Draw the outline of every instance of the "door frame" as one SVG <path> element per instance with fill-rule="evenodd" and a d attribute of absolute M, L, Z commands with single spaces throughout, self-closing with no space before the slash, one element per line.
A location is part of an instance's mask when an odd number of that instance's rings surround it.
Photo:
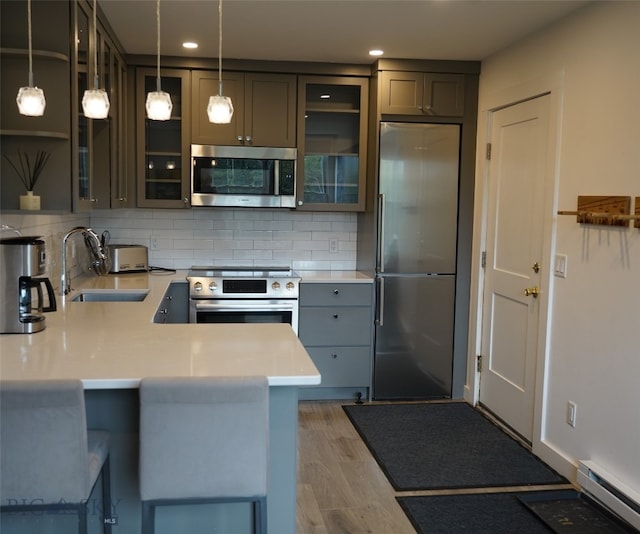
<path fill-rule="evenodd" d="M 544 448 L 548 364 L 552 314 L 551 309 L 554 279 L 552 266 L 556 235 L 561 129 L 564 71 L 557 71 L 490 94 L 481 103 L 478 118 L 474 220 L 473 238 L 467 373 L 464 395 L 465 400 L 474 406 L 479 403 L 480 374 L 477 370 L 477 355 L 481 354 L 483 311 L 483 299 L 485 280 L 482 264 L 482 252 L 486 249 L 489 195 L 489 171 L 486 158 L 485 148 L 491 137 L 492 114 L 496 111 L 546 94 L 550 96 L 549 109 L 549 121 L 548 156 L 543 208 L 544 212 L 540 287 L 541 287 L 536 363 L 536 378 L 534 392 L 532 450 L 545 459 Z"/>

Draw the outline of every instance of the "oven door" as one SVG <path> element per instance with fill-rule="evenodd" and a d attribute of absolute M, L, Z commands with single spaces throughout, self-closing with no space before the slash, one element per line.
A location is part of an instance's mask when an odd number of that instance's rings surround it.
<path fill-rule="evenodd" d="M 298 301 L 294 299 L 283 299 L 279 300 L 261 299 L 254 300 L 242 299 L 198 300 L 192 299 L 190 303 L 190 323 L 283 323 L 290 324 L 297 336 L 298 330 Z"/>

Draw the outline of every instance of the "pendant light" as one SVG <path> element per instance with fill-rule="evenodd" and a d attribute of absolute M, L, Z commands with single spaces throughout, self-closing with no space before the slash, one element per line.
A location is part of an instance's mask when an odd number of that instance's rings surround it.
<path fill-rule="evenodd" d="M 43 116 L 46 104 L 43 90 L 33 85 L 32 54 L 32 34 L 31 11 L 31 0 L 28 0 L 28 47 L 29 69 L 28 87 L 20 87 L 16 100 L 20 114 L 27 116 Z"/>
<path fill-rule="evenodd" d="M 90 90 L 85 90 L 82 103 L 84 114 L 87 118 L 96 119 L 103 119 L 107 117 L 110 105 L 108 96 L 105 90 L 99 88 L 98 63 L 97 25 L 97 9 L 96 0 L 93 0 L 93 41 L 95 50 L 94 59 L 94 89 Z"/>
<path fill-rule="evenodd" d="M 160 0 L 157 0 L 156 10 L 157 28 L 157 72 L 156 91 L 147 93 L 146 106 L 147 117 L 151 120 L 165 121 L 170 119 L 172 108 L 171 98 L 169 94 L 161 90 L 160 65 Z"/>
<path fill-rule="evenodd" d="M 232 118 L 234 109 L 230 97 L 222 97 L 222 0 L 219 0 L 218 12 L 219 26 L 219 51 L 218 66 L 219 74 L 218 95 L 210 97 L 207 109 L 208 118 L 211 123 L 222 124 L 226 124 L 230 123 Z"/>

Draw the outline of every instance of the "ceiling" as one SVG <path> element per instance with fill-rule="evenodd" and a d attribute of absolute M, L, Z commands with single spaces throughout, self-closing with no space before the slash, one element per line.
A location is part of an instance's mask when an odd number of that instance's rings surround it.
<path fill-rule="evenodd" d="M 586 0 L 224 0 L 223 5 L 223 58 L 369 64 L 375 61 L 367 54 L 370 48 L 384 49 L 384 58 L 481 60 L 561 18 L 584 5 Z M 214 0 L 161 0 L 161 54 L 169 56 L 218 57 L 218 2 Z M 99 4 L 127 53 L 156 55 L 156 2 L 152 0 L 99 0 Z M 186 51 L 180 44 L 186 40 L 196 40 L 200 46 L 196 51 Z"/>

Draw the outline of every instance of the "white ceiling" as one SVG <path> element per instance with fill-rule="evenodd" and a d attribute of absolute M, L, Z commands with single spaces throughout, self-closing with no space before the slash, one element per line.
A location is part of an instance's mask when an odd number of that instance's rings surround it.
<path fill-rule="evenodd" d="M 241 59 L 309 61 L 368 64 L 375 61 L 367 55 L 370 48 L 382 48 L 385 52 L 384 58 L 481 60 L 561 18 L 584 5 L 586 0 L 223 0 L 223 57 Z M 218 0 L 161 0 L 161 55 L 204 57 L 218 57 Z M 98 0 L 127 54 L 154 54 L 156 50 L 155 0 Z M 180 44 L 185 40 L 197 40 L 201 46 L 195 51 L 185 51 Z"/>

